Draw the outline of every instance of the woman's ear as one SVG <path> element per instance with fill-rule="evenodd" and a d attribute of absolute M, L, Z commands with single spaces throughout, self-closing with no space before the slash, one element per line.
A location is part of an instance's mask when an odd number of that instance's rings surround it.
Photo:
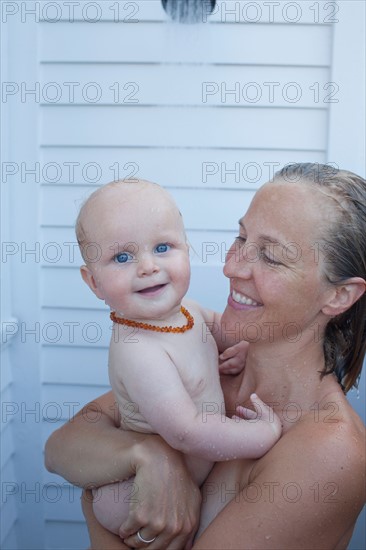
<path fill-rule="evenodd" d="M 82 265 L 80 268 L 80 272 L 82 277 L 84 281 L 89 287 L 96 296 L 100 299 L 104 299 L 102 294 L 99 288 L 91 271 L 86 265 Z"/>
<path fill-rule="evenodd" d="M 323 306 L 322 311 L 324 314 L 332 317 L 339 315 L 351 308 L 351 307 L 366 291 L 366 281 L 360 277 L 353 277 L 340 284 L 335 286 L 335 292 L 328 302 Z"/>

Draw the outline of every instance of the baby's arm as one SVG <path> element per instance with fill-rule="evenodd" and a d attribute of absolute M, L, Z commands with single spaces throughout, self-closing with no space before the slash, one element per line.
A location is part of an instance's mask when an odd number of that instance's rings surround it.
<path fill-rule="evenodd" d="M 188 454 L 210 461 L 220 461 L 236 458 L 257 458 L 266 453 L 280 437 L 281 428 L 278 417 L 255 395 L 251 400 L 259 411 L 260 415 L 247 410 L 243 412 L 250 421 L 239 418 L 230 419 L 219 413 L 222 403 L 202 402 L 202 410 L 197 410 L 196 406 L 184 385 L 176 366 L 165 351 L 149 345 L 146 349 L 140 347 L 139 360 L 133 350 L 128 350 L 120 364 L 123 365 L 123 369 L 117 369 L 116 376 L 122 382 L 128 393 L 131 400 L 148 422 L 153 430 L 164 438 L 166 442 L 174 448 Z M 239 414 L 243 415 L 242 409 Z"/>

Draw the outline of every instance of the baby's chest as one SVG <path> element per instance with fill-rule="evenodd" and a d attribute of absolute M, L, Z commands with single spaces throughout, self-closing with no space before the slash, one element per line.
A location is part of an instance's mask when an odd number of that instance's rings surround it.
<path fill-rule="evenodd" d="M 218 354 L 216 344 L 211 334 L 203 341 L 200 334 L 192 332 L 189 338 L 176 342 L 175 345 L 168 346 L 167 351 L 176 367 L 187 391 L 196 402 L 200 402 L 205 399 L 218 398 L 221 394 L 221 390 L 218 369 Z"/>

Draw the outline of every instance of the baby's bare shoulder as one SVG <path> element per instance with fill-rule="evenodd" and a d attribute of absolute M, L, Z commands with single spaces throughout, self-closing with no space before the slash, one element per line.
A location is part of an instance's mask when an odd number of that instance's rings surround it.
<path fill-rule="evenodd" d="M 204 312 L 204 308 L 196 301 L 192 299 L 188 298 L 184 298 L 182 302 L 182 304 L 188 311 L 194 315 L 200 315 L 202 316 Z"/>

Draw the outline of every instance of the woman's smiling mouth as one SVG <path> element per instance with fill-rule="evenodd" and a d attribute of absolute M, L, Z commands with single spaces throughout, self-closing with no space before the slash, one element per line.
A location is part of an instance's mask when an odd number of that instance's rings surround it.
<path fill-rule="evenodd" d="M 263 305 L 264 304 L 259 303 L 245 295 L 238 292 L 234 290 L 232 290 L 228 300 L 229 305 L 237 309 L 243 309 L 259 307 Z"/>

